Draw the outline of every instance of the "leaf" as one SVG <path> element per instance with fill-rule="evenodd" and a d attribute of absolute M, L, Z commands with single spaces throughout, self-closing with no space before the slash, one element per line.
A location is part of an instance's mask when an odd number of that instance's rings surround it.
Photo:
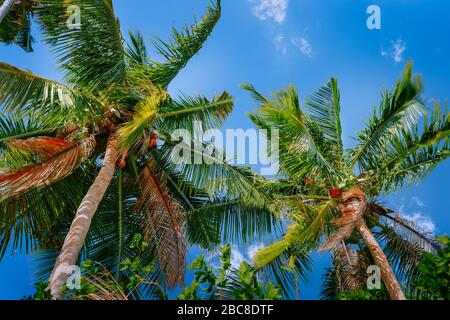
<path fill-rule="evenodd" d="M 340 93 L 338 87 L 337 79 L 333 78 L 327 84 L 322 87 L 309 98 L 305 102 L 306 110 L 319 129 L 323 136 L 330 145 L 328 146 L 326 151 L 327 157 L 330 162 L 334 163 L 337 170 L 343 170 L 343 153 L 342 130 L 340 115 Z"/>
<path fill-rule="evenodd" d="M 138 32 L 133 33 L 134 32 L 129 31 L 130 42 L 126 51 L 127 55 L 130 60 L 132 64 L 144 64 L 146 63 L 148 58 L 147 55 L 147 50 L 142 33 Z"/>
<path fill-rule="evenodd" d="M 153 94 L 148 97 L 136 107 L 136 112 L 132 119 L 119 129 L 120 140 L 123 146 L 127 149 L 138 147 L 138 143 L 142 141 L 146 130 L 150 130 L 157 119 L 157 112 L 164 105 L 170 103 L 171 99 L 167 92 L 164 90 L 156 90 Z"/>
<path fill-rule="evenodd" d="M 55 151 L 38 164 L 27 166 L 15 171 L 0 175 L 0 188 L 1 192 L 0 201 L 16 196 L 35 188 L 40 188 L 51 184 L 69 175 L 85 160 L 91 155 L 95 147 L 95 137 L 91 136 L 83 140 L 67 144 L 61 147 L 58 152 Z"/>
<path fill-rule="evenodd" d="M 221 4 L 220 0 L 211 1 L 203 18 L 190 27 L 186 26 L 182 31 L 173 30 L 172 39 L 166 43 L 159 39 L 153 42 L 157 50 L 164 58 L 166 62 L 160 62 L 152 61 L 149 73 L 149 77 L 155 85 L 159 85 L 165 89 L 170 83 L 185 66 L 192 57 L 200 50 L 219 20 L 221 15 Z"/>
<path fill-rule="evenodd" d="M 45 119 L 49 122 L 55 122 L 55 118 L 60 124 L 69 122 L 76 123 L 81 123 L 92 122 L 93 117 L 98 117 L 103 118 L 103 112 L 98 102 L 87 97 L 77 90 L 51 80 L 40 77 L 28 71 L 21 70 L 13 66 L 0 62 L 0 102 L 3 106 L 6 112 L 13 113 L 35 117 L 38 116 L 41 120 Z"/>
<path fill-rule="evenodd" d="M 205 132 L 210 129 L 217 129 L 221 127 L 233 109 L 234 99 L 227 92 L 223 92 L 220 96 L 214 98 L 210 101 L 205 96 L 190 97 L 184 96 L 177 101 L 165 105 L 160 108 L 158 116 L 160 120 L 156 125 L 156 129 L 167 132 L 172 132 L 179 129 L 183 129 L 192 132 L 192 137 L 196 137 L 195 127 L 196 123 Z"/>
<path fill-rule="evenodd" d="M 183 233 L 184 231 L 184 219 L 183 208 L 173 199 L 168 191 L 163 177 L 158 169 L 157 163 L 151 158 L 142 171 L 139 177 L 139 184 L 141 188 L 141 196 L 139 206 L 146 214 L 146 218 L 144 222 L 144 230 L 146 239 L 155 246 L 161 268 L 163 269 L 167 276 L 167 281 L 170 288 L 174 288 L 178 284 L 183 285 L 184 281 L 186 245 Z"/>
<path fill-rule="evenodd" d="M 350 151 L 347 162 L 350 174 L 358 163 L 363 170 L 368 170 L 368 163 L 383 156 L 386 145 L 386 140 L 394 135 L 399 134 L 401 130 L 410 130 L 416 123 L 419 117 L 425 113 L 425 109 L 420 99 L 420 95 L 422 91 L 422 82 L 420 76 L 412 77 L 412 64 L 408 64 L 401 79 L 397 83 L 395 89 L 391 91 L 386 91 L 383 95 L 378 114 L 374 109 L 374 114 L 369 120 L 364 130 L 359 132 L 358 141 L 358 145 Z"/>
<path fill-rule="evenodd" d="M 125 78 L 125 53 L 119 23 L 116 17 L 110 0 L 40 0 L 40 7 L 36 10 L 37 20 L 42 26 L 45 42 L 51 45 L 58 58 L 58 63 L 65 72 L 65 78 L 69 83 L 92 90 L 103 90 L 114 84 L 121 84 Z M 81 27 L 68 27 L 67 23 L 74 13 L 67 9 L 71 6 L 77 6 L 81 14 Z"/>
<path fill-rule="evenodd" d="M 275 93 L 272 100 L 258 98 L 258 101 L 265 101 L 260 107 L 255 114 L 248 115 L 259 129 L 265 129 L 268 133 L 275 129 L 279 130 L 279 136 L 283 138 L 279 140 L 279 161 L 281 169 L 280 173 L 294 180 L 303 182 L 307 176 L 325 180 L 331 185 L 338 185 L 342 175 L 333 167 L 333 163 L 328 160 L 326 156 L 326 141 L 321 133 L 317 129 L 317 125 L 312 119 L 305 115 L 301 109 L 297 90 L 291 86 L 286 89 Z"/>

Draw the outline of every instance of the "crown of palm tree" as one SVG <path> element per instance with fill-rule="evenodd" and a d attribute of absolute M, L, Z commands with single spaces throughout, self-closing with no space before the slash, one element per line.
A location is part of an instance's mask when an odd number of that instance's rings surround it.
<path fill-rule="evenodd" d="M 420 97 L 422 86 L 420 77 L 412 75 L 412 65 L 408 64 L 402 78 L 397 83 L 393 90 L 383 92 L 379 109 L 374 108 L 373 116 L 366 122 L 366 128 L 358 133 L 355 147 L 346 150 L 343 145 L 340 115 L 340 94 L 336 79 L 332 79 L 305 101 L 304 107 L 300 106 L 297 90 L 292 86 L 274 94 L 273 99 L 265 97 L 249 84 L 243 85 L 261 105 L 257 112 L 249 116 L 260 129 L 278 128 L 283 138 L 280 142 L 280 175 L 283 179 L 263 182 L 265 190 L 273 195 L 285 213 L 290 224 L 283 239 L 258 252 L 253 263 L 260 269 L 286 258 L 286 254 L 303 258 L 312 250 L 319 247 L 323 250 L 333 249 L 335 258 L 346 256 L 344 272 L 339 274 L 349 275 L 349 270 L 359 269 L 355 264 L 359 260 L 362 266 L 373 260 L 355 230 L 363 219 L 385 248 L 385 254 L 401 280 L 406 280 L 417 273 L 417 263 L 423 250 L 433 250 L 437 245 L 426 233 L 409 221 L 401 218 L 392 211 L 378 204 L 381 197 L 399 189 L 406 185 L 420 182 L 438 165 L 450 156 L 450 115 L 447 108 L 441 108 L 438 102 L 433 110 L 427 111 Z M 348 211 L 345 206 L 352 205 L 355 200 L 362 208 L 360 213 L 353 207 Z M 336 267 L 343 263 L 335 263 L 331 273 L 336 276 Z M 358 252 L 352 252 L 354 246 L 358 246 Z M 350 288 L 354 288 L 354 281 L 350 282 Z M 337 244 L 346 242 L 341 248 Z M 328 293 L 335 292 L 328 287 Z"/>
<path fill-rule="evenodd" d="M 152 42 L 164 61 L 149 58 L 142 34 L 130 32 L 130 41 L 126 47 L 110 0 L 42 0 L 35 14 L 48 43 L 58 58 L 57 62 L 64 74 L 65 84 L 47 79 L 4 63 L 0 63 L 0 105 L 4 106 L 0 124 L 0 253 L 4 255 L 12 238 L 14 249 L 22 246 L 22 241 L 26 241 L 27 249 L 58 248 L 64 243 L 51 277 L 52 294 L 57 297 L 67 274 L 59 267 L 75 263 L 84 242 L 84 257 L 99 261 L 118 272 L 120 263 L 127 254 L 127 245 L 135 232 L 142 231 L 150 242 L 149 259 L 156 256 L 159 263 L 159 270 L 170 287 L 183 283 L 187 243 L 210 248 L 220 243 L 226 230 L 229 237 L 235 235 L 237 240 L 243 241 L 271 230 L 274 216 L 265 210 L 266 196 L 256 188 L 255 177 L 248 169 L 231 166 L 221 158 L 210 154 L 208 145 L 185 143 L 184 151 L 213 160 L 211 164 L 173 164 L 170 153 L 182 142 L 170 136 L 173 129 L 193 130 L 193 121 L 201 121 L 204 130 L 220 127 L 233 108 L 233 98 L 225 92 L 211 99 L 202 96 L 173 98 L 167 92 L 168 85 L 201 48 L 220 18 L 221 8 L 220 1 L 211 2 L 204 17 L 193 25 L 174 32 L 169 43 L 158 40 Z M 68 29 L 64 24 L 68 5 L 78 5 L 82 13 L 82 29 Z M 41 261 L 46 264 L 56 257 L 49 252 Z M 68 223 L 76 210 L 77 214 L 72 224 Z"/>

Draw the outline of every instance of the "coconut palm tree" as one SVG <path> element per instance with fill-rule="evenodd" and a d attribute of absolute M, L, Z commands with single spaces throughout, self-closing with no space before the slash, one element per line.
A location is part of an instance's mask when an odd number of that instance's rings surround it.
<path fill-rule="evenodd" d="M 7 44 L 16 44 L 26 51 L 29 52 L 33 51 L 32 44 L 34 40 L 31 34 L 31 24 L 33 12 L 38 2 L 39 1 L 25 0 L 20 1 L 14 0 L 5 0 L 0 7 L 0 42 Z"/>
<path fill-rule="evenodd" d="M 378 110 L 374 109 L 373 116 L 367 121 L 365 129 L 359 132 L 356 146 L 347 150 L 343 147 L 340 114 L 340 95 L 336 78 L 332 79 L 305 101 L 305 108 L 301 107 L 296 89 L 292 87 L 274 94 L 274 99 L 269 99 L 258 92 L 250 85 L 244 85 L 261 105 L 257 112 L 249 116 L 259 128 L 278 128 L 281 136 L 279 158 L 281 180 L 266 181 L 266 190 L 276 195 L 278 205 L 288 216 L 291 223 L 283 239 L 263 249 L 256 255 L 254 263 L 259 268 L 269 265 L 288 249 L 295 256 L 319 247 L 320 250 L 334 250 L 335 262 L 337 257 L 345 257 L 347 268 L 341 268 L 347 275 L 363 264 L 364 257 L 381 269 L 381 277 L 391 299 L 405 299 L 403 292 L 392 266 L 399 272 L 410 275 L 415 272 L 414 266 L 423 249 L 432 250 L 435 243 L 410 224 L 379 204 L 382 197 L 409 184 L 417 183 L 450 155 L 450 116 L 448 110 L 438 105 L 428 113 L 421 99 L 422 83 L 420 77 L 412 75 L 412 67 L 410 63 L 392 91 L 384 91 Z M 408 240 L 405 231 L 415 237 Z M 380 244 L 386 244 L 386 254 Z M 354 251 L 354 246 L 358 246 L 360 253 Z"/>
<path fill-rule="evenodd" d="M 0 7 L 0 23 L 2 22 L 5 17 L 9 12 L 13 6 L 16 2 L 16 0 L 4 0 L 6 1 L 1 1 L 3 2 Z"/>
<path fill-rule="evenodd" d="M 58 56 L 58 64 L 64 72 L 66 85 L 4 63 L 0 63 L 0 103 L 4 111 L 0 124 L 1 249 L 3 254 L 12 238 L 16 248 L 25 240 L 28 245 L 46 247 L 62 246 L 51 275 L 49 287 L 54 298 L 62 299 L 61 288 L 72 271 L 69 266 L 76 265 L 84 245 L 83 256 L 109 254 L 117 247 L 117 251 L 109 259 L 118 264 L 126 254 L 126 244 L 135 229 L 143 230 L 169 286 L 182 285 L 187 242 L 205 246 L 218 245 L 224 232 L 235 229 L 241 239 L 259 232 L 271 231 L 272 216 L 256 209 L 263 209 L 267 198 L 255 188 L 254 177 L 248 169 L 231 166 L 205 143 L 190 142 L 172 134 L 175 129 L 186 129 L 194 139 L 199 138 L 193 127 L 194 121 L 200 121 L 204 130 L 220 127 L 232 109 L 233 99 L 226 91 L 210 100 L 203 96 L 172 98 L 166 90 L 170 83 L 200 49 L 219 20 L 221 12 L 221 1 L 211 2 L 204 17 L 193 25 L 180 31 L 175 30 L 169 43 L 158 40 L 153 42 L 164 61 L 149 59 L 142 34 L 132 33 L 126 47 L 110 0 L 43 0 L 35 13 L 37 21 L 44 27 L 45 40 Z M 81 29 L 68 29 L 65 24 L 68 5 L 78 5 L 83 15 Z M 195 163 L 173 162 L 173 154 L 180 151 L 209 160 Z M 61 238 L 64 229 L 69 229 L 62 245 Z M 67 224 L 68 216 L 74 219 Z M 101 216 L 94 216 L 98 209 Z"/>

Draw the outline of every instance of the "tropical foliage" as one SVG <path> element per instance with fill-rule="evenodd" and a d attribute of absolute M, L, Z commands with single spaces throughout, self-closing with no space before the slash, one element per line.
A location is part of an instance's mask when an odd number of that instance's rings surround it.
<path fill-rule="evenodd" d="M 31 34 L 31 27 L 33 12 L 39 1 L 23 0 L 14 4 L 11 9 L 6 15 L 3 21 L 0 21 L 0 43 L 4 43 L 8 45 L 15 44 L 19 46 L 27 52 L 33 51 L 32 45 L 34 40 Z M 0 1 L 1 6 L 5 1 Z"/>
<path fill-rule="evenodd" d="M 207 264 L 203 255 L 202 255 L 191 264 L 190 269 L 194 271 L 195 280 L 187 287 L 183 291 L 177 298 L 181 300 L 230 300 L 234 299 L 239 300 L 280 300 L 283 294 L 282 289 L 269 282 L 264 284 L 258 280 L 256 270 L 245 261 L 242 262 L 238 270 L 232 269 L 231 258 L 231 244 L 220 248 L 220 258 L 221 266 L 216 270 Z"/>
<path fill-rule="evenodd" d="M 419 268 L 420 272 L 418 276 L 414 281 L 414 284 L 411 289 L 411 298 L 425 300 L 450 300 L 450 247 L 449 249 L 450 241 L 448 236 L 438 238 L 438 241 L 443 245 L 435 254 L 425 253 L 422 258 L 419 264 Z"/>
<path fill-rule="evenodd" d="M 422 81 L 409 64 L 393 89 L 383 91 L 380 103 L 357 136 L 351 149 L 343 145 L 340 94 L 337 79 L 333 78 L 301 104 L 297 89 L 292 86 L 266 97 L 249 84 L 242 85 L 259 104 L 259 109 L 249 118 L 275 142 L 272 129 L 277 129 L 282 138 L 269 155 L 280 164 L 279 179 L 265 179 L 247 168 L 230 165 L 221 152 L 203 140 L 193 123 L 201 123 L 203 131 L 221 127 L 233 109 L 235 99 L 226 91 L 209 98 L 202 95 L 173 97 L 168 93 L 171 83 L 201 49 L 221 18 L 221 0 L 211 1 L 204 16 L 192 25 L 174 31 L 169 40 L 155 39 L 150 43 L 158 56 L 150 55 L 143 34 L 131 31 L 124 37 L 111 0 L 29 0 L 13 4 L 0 25 L 0 42 L 20 45 L 25 51 L 32 51 L 31 21 L 40 25 L 44 42 L 51 47 L 65 80 L 57 82 L 0 61 L 0 260 L 10 250 L 35 254 L 43 281 L 38 283 L 35 299 L 90 299 L 94 300 L 167 298 L 166 292 L 177 287 L 184 288 L 179 299 L 275 299 L 299 297 L 299 282 L 307 280 L 311 267 L 310 255 L 314 250 L 331 251 L 333 262 L 323 275 L 322 298 L 348 300 L 405 299 L 405 295 L 420 299 L 448 299 L 448 237 L 436 241 L 434 237 L 383 204 L 384 197 L 409 185 L 419 183 L 450 155 L 450 114 L 447 107 L 437 102 L 429 109 L 422 99 Z M 188 247 L 193 246 L 214 251 L 224 243 L 240 243 L 277 237 L 280 227 L 286 229 L 283 237 L 257 253 L 251 266 L 244 262 L 237 271 L 231 267 L 231 245 L 220 248 L 222 266 L 215 271 L 202 255 L 191 264 L 195 279 L 187 288 L 184 282 Z M 375 265 L 381 269 L 382 289 L 375 291 L 365 289 L 368 267 Z M 83 265 L 81 289 L 68 289 L 66 283 L 72 265 Z M 83 14 L 81 28 L 68 28 L 69 6 L 78 6 Z M 181 137 L 180 128 L 189 134 Z"/>
<path fill-rule="evenodd" d="M 54 297 L 61 298 L 61 288 L 68 275 L 65 267 L 86 259 L 100 262 L 121 278 L 120 262 L 131 254 L 128 249 L 134 234 L 142 232 L 149 244 L 145 260 L 150 263 L 156 257 L 158 264 L 155 276 L 170 288 L 183 283 L 187 245 L 195 244 L 205 248 L 215 248 L 224 238 L 243 242 L 271 231 L 276 217 L 266 210 L 266 196 L 256 188 L 255 177 L 248 169 L 233 167 L 210 151 L 206 144 L 181 140 L 172 134 L 174 129 L 187 129 L 195 139 L 193 121 L 202 121 L 203 130 L 220 127 L 233 108 L 233 99 L 226 91 L 210 99 L 203 96 L 172 98 L 167 91 L 169 84 L 201 48 L 219 20 L 221 12 L 220 1 L 212 2 L 203 18 L 179 31 L 175 30 L 169 42 L 157 39 L 152 43 L 162 58 L 160 62 L 150 57 L 141 33 L 130 33 L 126 46 L 110 0 L 95 1 L 75 0 L 42 0 L 34 13 L 37 22 L 43 26 L 44 38 L 58 58 L 57 63 L 64 73 L 65 84 L 57 82 L 0 62 L 0 104 L 4 107 L 0 125 L 0 191 L 0 252 L 3 256 L 10 245 L 12 249 L 25 248 L 26 252 L 40 250 L 39 263 L 48 275 L 56 250 L 62 249 L 51 274 L 50 285 Z M 83 29 L 67 29 L 65 23 L 68 5 L 78 5 L 83 13 Z M 208 159 L 211 164 L 174 163 L 171 155 L 181 147 L 183 152 Z"/>
<path fill-rule="evenodd" d="M 296 90 L 293 86 L 275 93 L 273 98 L 265 97 L 249 84 L 242 86 L 250 92 L 261 107 L 249 117 L 261 129 L 278 128 L 282 137 L 279 147 L 280 176 L 284 179 L 263 182 L 264 189 L 276 199 L 276 203 L 285 214 L 285 221 L 290 224 L 283 239 L 258 252 L 254 261 L 255 267 L 260 268 L 272 265 L 288 252 L 291 256 L 304 257 L 314 249 L 331 250 L 335 261 L 325 277 L 323 296 L 332 299 L 338 298 L 339 294 L 360 290 L 365 283 L 367 267 L 374 264 L 380 266 L 383 279 L 391 298 L 400 299 L 404 298 L 398 279 L 407 286 L 418 271 L 418 262 L 423 252 L 434 252 L 439 246 L 433 238 L 391 210 L 381 205 L 382 197 L 405 186 L 419 182 L 450 155 L 450 116 L 447 107 L 441 107 L 438 102 L 432 110 L 427 110 L 421 98 L 422 82 L 419 76 L 413 76 L 411 63 L 393 89 L 383 92 L 379 107 L 374 109 L 373 115 L 366 123 L 366 128 L 359 132 L 355 147 L 346 150 L 342 142 L 342 135 L 340 95 L 337 80 L 332 79 L 305 101 L 302 107 Z"/>

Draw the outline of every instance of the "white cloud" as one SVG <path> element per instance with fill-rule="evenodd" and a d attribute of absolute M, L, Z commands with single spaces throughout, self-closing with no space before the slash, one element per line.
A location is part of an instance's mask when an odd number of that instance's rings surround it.
<path fill-rule="evenodd" d="M 276 49 L 284 54 L 286 54 L 287 51 L 286 46 L 284 40 L 284 35 L 280 33 L 275 37 L 274 42 Z"/>
<path fill-rule="evenodd" d="M 266 246 L 262 243 L 258 243 L 260 244 L 255 244 L 248 247 L 247 251 L 247 255 L 250 261 L 253 261 L 253 259 L 258 251 Z"/>
<path fill-rule="evenodd" d="M 246 261 L 246 259 L 244 256 L 236 246 L 233 246 L 231 253 L 231 264 L 232 268 L 237 269 L 239 269 L 240 266 L 243 261 Z"/>
<path fill-rule="evenodd" d="M 425 204 L 420 198 L 416 197 L 412 197 L 411 200 L 418 206 L 422 208 L 425 207 Z"/>
<path fill-rule="evenodd" d="M 395 61 L 393 62 L 399 63 L 403 61 L 404 59 L 404 54 L 407 48 L 406 44 L 403 40 L 399 39 L 394 42 L 392 42 L 390 50 L 386 50 L 382 49 L 380 52 L 381 56 L 385 57 L 389 56 L 390 57 Z"/>
<path fill-rule="evenodd" d="M 259 19 L 264 20 L 270 19 L 281 25 L 286 20 L 289 0 L 250 0 L 251 3 L 253 3 L 252 10 L 253 14 Z"/>
<path fill-rule="evenodd" d="M 302 38 L 292 38 L 291 41 L 292 44 L 299 49 L 302 54 L 310 58 L 313 56 L 313 50 L 312 46 L 309 41 L 305 38 L 301 37 Z"/>
<path fill-rule="evenodd" d="M 399 207 L 398 211 L 401 217 L 412 222 L 424 231 L 429 233 L 434 234 L 436 230 L 436 226 L 432 218 L 423 213 L 420 209 L 421 208 L 425 207 L 425 203 L 417 197 L 412 197 L 410 203 L 407 210 L 404 203 Z M 410 210 L 414 206 L 419 208 L 419 210 Z M 406 211 L 413 211 L 409 212 Z"/>
<path fill-rule="evenodd" d="M 418 226 L 418 227 L 426 232 L 434 234 L 435 230 L 436 230 L 436 226 L 432 219 L 429 217 L 424 215 L 420 212 L 416 212 L 411 215 L 402 215 L 403 218 L 408 220 L 412 222 Z"/>
<path fill-rule="evenodd" d="M 404 42 L 403 41 L 399 39 L 394 43 L 393 44 L 394 51 L 393 54 L 394 61 L 398 63 L 403 61 L 403 54 L 406 50 L 406 46 Z"/>
<path fill-rule="evenodd" d="M 242 252 L 239 248 L 239 247 L 235 245 L 232 247 L 231 256 L 231 262 L 232 268 L 236 269 L 240 269 L 239 268 L 242 262 L 246 261 L 247 263 L 251 264 L 254 257 L 258 250 L 266 246 L 262 243 L 256 243 L 247 247 L 247 252 Z M 219 264 L 214 263 L 214 267 L 219 267 Z"/>

